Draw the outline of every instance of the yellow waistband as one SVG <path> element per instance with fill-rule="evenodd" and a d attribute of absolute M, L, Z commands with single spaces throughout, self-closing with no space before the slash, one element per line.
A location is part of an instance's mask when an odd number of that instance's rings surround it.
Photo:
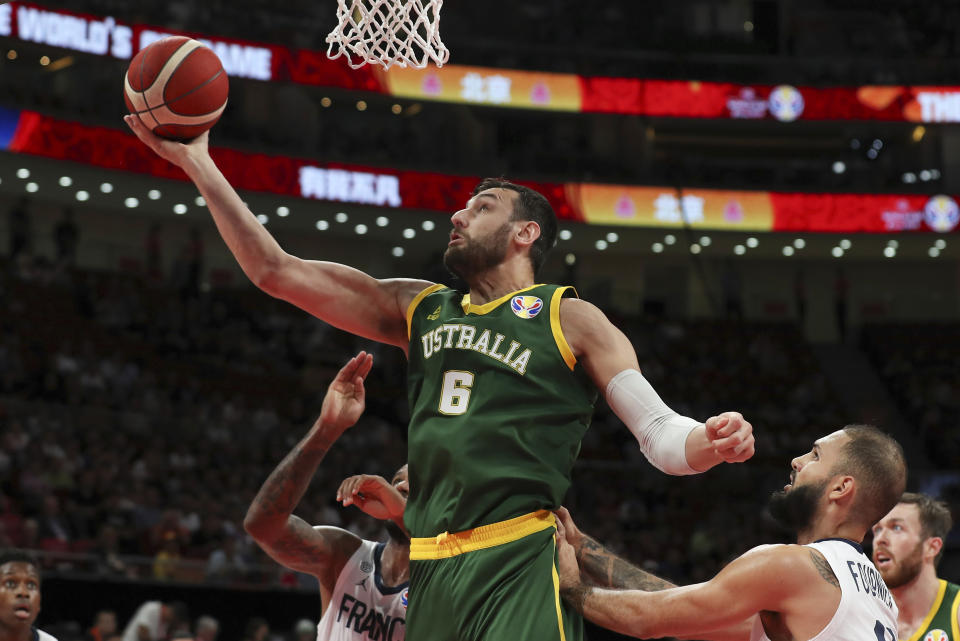
<path fill-rule="evenodd" d="M 410 560 L 432 560 L 448 558 L 472 551 L 493 547 L 514 541 L 532 534 L 555 526 L 555 518 L 553 513 L 547 510 L 541 510 L 522 516 L 456 533 L 445 532 L 431 538 L 410 538 Z"/>

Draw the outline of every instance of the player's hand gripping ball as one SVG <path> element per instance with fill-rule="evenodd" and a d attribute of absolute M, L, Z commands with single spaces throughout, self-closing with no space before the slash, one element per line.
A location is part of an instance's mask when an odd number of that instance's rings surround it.
<path fill-rule="evenodd" d="M 218 57 L 212 50 L 195 40 L 182 36 L 171 36 L 154 42 L 139 52 L 132 60 L 124 78 L 124 99 L 127 107 L 152 133 L 165 138 L 182 141 L 192 139 L 211 128 L 219 119 L 226 106 L 228 94 L 228 78 Z"/>

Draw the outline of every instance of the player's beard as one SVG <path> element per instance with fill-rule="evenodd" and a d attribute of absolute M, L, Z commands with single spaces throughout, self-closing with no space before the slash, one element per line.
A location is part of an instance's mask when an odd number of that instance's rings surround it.
<path fill-rule="evenodd" d="M 454 275 L 469 284 L 474 277 L 500 264 L 506 256 L 509 237 L 512 231 L 512 224 L 508 222 L 492 233 L 486 239 L 478 240 L 462 236 L 463 242 L 458 246 L 451 246 L 446 249 L 443 259 L 445 267 Z"/>
<path fill-rule="evenodd" d="M 409 539 L 402 529 L 392 521 L 385 521 L 385 527 L 390 538 L 395 542 L 402 545 L 409 545 L 410 541 Z"/>
<path fill-rule="evenodd" d="M 883 579 L 888 588 L 897 588 L 914 580 L 921 571 L 923 566 L 922 552 L 923 542 L 920 542 L 912 552 L 901 560 L 895 560 L 887 570 L 880 570 Z"/>
<path fill-rule="evenodd" d="M 772 494 L 768 502 L 768 506 L 770 513 L 776 521 L 796 534 L 810 527 L 827 484 L 828 480 L 820 481 L 822 482 L 792 487 L 790 491 L 777 491 Z"/>

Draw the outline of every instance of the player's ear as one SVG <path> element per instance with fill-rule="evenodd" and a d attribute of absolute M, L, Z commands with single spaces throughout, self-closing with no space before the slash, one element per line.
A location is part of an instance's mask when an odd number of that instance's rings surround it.
<path fill-rule="evenodd" d="M 928 537 L 923 543 L 923 554 L 924 558 L 934 559 L 939 554 L 943 547 L 943 539 L 939 537 Z"/>
<path fill-rule="evenodd" d="M 521 221 L 521 225 L 518 229 L 515 235 L 517 242 L 525 246 L 531 245 L 541 236 L 541 230 L 538 222 L 532 221 Z"/>
<path fill-rule="evenodd" d="M 830 482 L 828 494 L 831 501 L 840 502 L 852 501 L 857 491 L 856 482 L 853 476 L 846 475 L 838 475 Z"/>

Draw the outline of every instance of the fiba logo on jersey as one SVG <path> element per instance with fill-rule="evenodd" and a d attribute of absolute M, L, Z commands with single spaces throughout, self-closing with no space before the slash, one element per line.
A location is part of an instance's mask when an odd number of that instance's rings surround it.
<path fill-rule="evenodd" d="M 936 195 L 929 200 L 925 205 L 923 211 L 924 220 L 931 229 L 937 232 L 943 233 L 952 231 L 960 222 L 960 207 L 954 199 L 945 195 Z"/>
<path fill-rule="evenodd" d="M 924 641 L 950 641 L 948 634 L 944 630 L 938 629 L 934 629 L 927 633 L 925 637 L 924 636 Z"/>
<path fill-rule="evenodd" d="M 537 316 L 542 309 L 543 305 L 542 299 L 534 296 L 515 296 L 511 302 L 511 308 L 514 314 L 520 318 L 525 319 L 531 319 Z"/>
<path fill-rule="evenodd" d="M 801 116 L 803 112 L 805 104 L 802 94 L 795 87 L 788 85 L 779 85 L 772 90 L 768 101 L 770 113 L 778 120 L 782 122 L 792 122 Z"/>
<path fill-rule="evenodd" d="M 405 611 L 407 609 L 408 605 L 408 594 L 409 590 L 405 589 L 401 595 L 401 603 Z"/>

